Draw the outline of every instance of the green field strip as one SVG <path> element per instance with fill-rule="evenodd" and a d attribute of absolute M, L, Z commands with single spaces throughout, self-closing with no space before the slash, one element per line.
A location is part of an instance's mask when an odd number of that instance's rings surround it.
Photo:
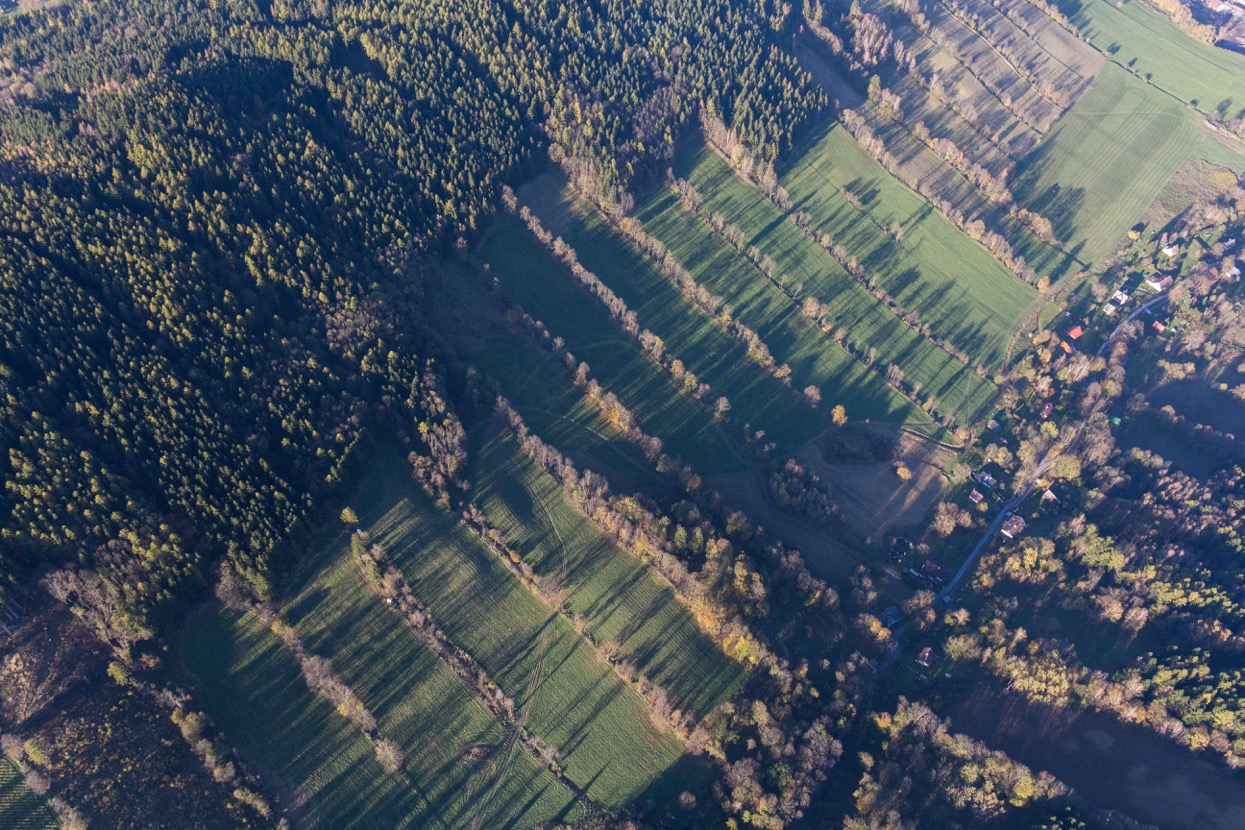
<path fill-rule="evenodd" d="M 1128 229 L 1139 220 L 1173 174 L 1198 146 L 1198 119 L 1162 93 L 1146 86 L 1113 64 L 1102 71 L 1089 91 L 1073 106 L 1021 167 L 1016 188 L 1018 200 L 1051 220 L 1058 235 L 1074 247 L 1083 260 L 1098 261 L 1114 252 Z"/>
<path fill-rule="evenodd" d="M 902 124 L 883 116 L 870 105 L 859 103 L 857 111 L 884 145 L 896 166 L 896 173 L 889 172 L 875 159 L 867 154 L 871 167 L 860 170 L 861 177 L 891 179 L 915 198 L 929 204 L 915 189 L 918 183 L 923 191 L 936 193 L 950 208 L 971 219 L 978 218 L 1008 239 L 1015 255 L 1022 257 L 1040 275 L 1049 275 L 1053 281 L 1082 269 L 1083 265 L 1075 256 L 1041 240 L 998 206 L 994 205 L 958 170 L 940 157 Z M 979 82 L 952 53 L 932 48 L 924 51 L 927 60 L 942 61 L 941 71 L 950 73 L 977 87 Z M 999 141 L 1013 141 L 1008 135 L 1023 129 L 1026 135 L 1036 135 L 1018 118 L 1010 118 L 1004 125 L 990 125 L 1001 130 Z M 817 76 L 824 81 L 833 70 L 805 49 L 805 62 L 821 68 Z M 807 146 L 786 163 L 788 168 L 797 166 Z M 1036 143 L 1036 138 L 1023 138 L 1021 147 L 1031 149 Z M 982 246 L 967 239 L 987 256 L 994 259 Z M 823 134 L 818 132 L 808 144 L 814 144 Z M 980 96 L 992 97 L 982 86 Z M 997 267 L 1005 267 L 995 259 Z"/>
<path fill-rule="evenodd" d="M 383 548 L 451 640 L 471 654 L 520 710 L 527 709 L 526 728 L 558 752 L 558 761 L 568 777 L 592 799 L 607 806 L 621 806 L 638 795 L 683 753 L 680 741 L 654 727 L 639 695 L 625 684 L 563 617 L 541 604 L 462 522 L 433 508 L 417 485 L 395 470 L 378 467 L 401 463 L 388 457 L 382 460 L 354 505 L 362 525 Z"/>
<path fill-rule="evenodd" d="M 734 437 L 705 407 L 683 395 L 671 376 L 651 360 L 611 316 L 529 232 L 513 223 L 501 223 L 482 244 L 481 255 L 507 295 L 545 325 L 553 335 L 563 337 L 569 351 L 590 366 L 592 375 L 607 391 L 613 392 L 634 415 L 645 432 L 660 438 L 669 448 L 703 472 L 737 469 L 751 462 L 742 453 L 742 439 Z M 715 390 L 710 392 L 709 402 L 721 394 Z"/>
<path fill-rule="evenodd" d="M 777 361 L 790 365 L 797 385 L 814 385 L 822 391 L 822 407 L 844 404 L 851 419 L 869 419 L 910 426 L 928 435 L 942 431 L 927 414 L 890 387 L 826 335 L 783 294 L 715 234 L 705 223 L 682 209 L 673 195 L 663 189 L 648 196 L 636 211 L 647 232 L 660 239 L 706 289 L 727 301 L 736 317 L 755 331 L 771 349 Z"/>
<path fill-rule="evenodd" d="M 1042 241 L 1012 218 L 1002 206 L 991 203 L 979 189 L 951 164 L 943 159 L 902 125 L 872 112 L 869 124 L 910 180 L 923 183 L 924 188 L 932 191 L 969 220 L 980 219 L 988 229 L 999 233 L 1010 242 L 1014 255 L 1022 257 L 1039 274 L 1049 275 L 1054 280 L 1080 270 L 1082 266 L 1074 251 L 1066 252 Z"/>
<path fill-rule="evenodd" d="M 487 336 L 459 340 L 455 345 L 459 355 L 498 384 L 502 393 L 522 415 L 527 423 L 550 443 L 575 460 L 577 465 L 605 471 L 612 482 L 622 492 L 664 492 L 671 485 L 614 426 L 606 422 L 595 405 L 587 401 L 582 390 L 575 388 L 568 374 L 552 353 L 536 347 L 524 336 L 495 321 L 487 330 Z M 501 314 L 496 301 L 474 274 L 456 270 L 444 284 L 445 300 L 456 308 L 467 308 L 490 319 Z"/>
<path fill-rule="evenodd" d="M 828 406 L 815 410 L 804 403 L 796 385 L 786 387 L 747 356 L 746 349 L 723 330 L 719 324 L 683 296 L 630 241 L 609 226 L 594 211 L 577 202 L 559 177 L 548 175 L 525 188 L 525 197 L 549 227 L 557 226 L 564 239 L 575 248 L 580 261 L 620 296 L 636 314 L 640 325 L 662 338 L 668 352 L 713 389 L 713 396 L 724 395 L 731 401 L 733 418 L 766 432 L 780 455 L 792 451 L 829 426 Z"/>
<path fill-rule="evenodd" d="M 21 772 L 7 757 L 0 757 L 0 826 L 8 830 L 53 830 L 61 826 L 56 814 L 42 797 L 37 795 L 26 786 Z"/>
<path fill-rule="evenodd" d="M 520 745 L 509 753 L 504 728 L 468 686 L 416 639 L 401 618 L 370 591 L 351 551 L 348 533 L 340 532 L 323 540 L 306 566 L 311 572 L 305 585 L 285 607 L 284 618 L 294 626 L 309 649 L 332 660 L 336 671 L 377 718 L 380 734 L 399 743 L 406 755 L 404 767 L 429 802 L 431 811 L 448 827 L 463 827 L 478 819 L 487 827 L 535 827 L 576 820 L 584 815 L 573 794 Z M 485 815 L 477 815 L 486 792 L 492 792 Z"/>
<path fill-rule="evenodd" d="M 254 615 L 212 604 L 190 618 L 183 639 L 184 664 L 197 676 L 206 710 L 240 750 L 281 776 L 290 788 L 289 798 L 302 826 L 342 828 L 417 828 L 445 826 L 428 809 L 428 804 L 396 774 L 386 773 L 377 760 L 373 746 L 359 730 L 327 702 L 309 690 L 292 653 Z"/>
<path fill-rule="evenodd" d="M 780 272 L 794 282 L 803 282 L 807 293 L 829 304 L 828 321 L 847 330 L 852 341 L 866 347 L 876 348 L 881 368 L 893 363 L 904 370 L 910 383 L 921 382 L 925 394 L 935 396 L 943 410 L 955 413 L 960 420 L 973 421 L 995 391 L 993 385 L 956 358 L 915 332 L 840 268 L 830 255 L 791 222 L 761 193 L 740 181 L 725 163 L 705 147 L 676 159 L 676 174 L 691 181 L 705 199 L 705 209 L 722 213 L 728 221 L 743 229 L 747 240 L 776 261 Z"/>
<path fill-rule="evenodd" d="M 744 670 L 699 629 L 691 614 L 661 577 L 655 577 L 645 565 L 612 542 L 568 501 L 554 478 L 530 461 L 509 433 L 494 433 L 484 441 L 474 466 L 475 502 L 484 510 L 492 526 L 504 533 L 508 546 L 519 552 L 539 576 L 561 583 L 569 610 L 587 621 L 597 642 L 616 644 L 620 658 L 629 662 L 644 676 L 664 688 L 673 707 L 699 719 L 732 695 L 744 681 Z"/>
<path fill-rule="evenodd" d="M 1245 105 L 1245 56 L 1201 42 L 1181 31 L 1165 17 L 1139 0 L 1116 3 L 1108 0 L 1065 0 L 1056 3 L 1089 42 L 1099 50 L 1115 49 L 1109 60 L 1141 75 L 1150 75 L 1152 84 L 1183 102 L 1194 102 L 1201 111 L 1209 113 L 1225 101 L 1229 102 L 1227 117 L 1235 118 Z"/>
<path fill-rule="evenodd" d="M 991 255 L 917 195 L 875 163 L 842 126 L 834 125 L 815 138 L 782 176 L 782 182 L 791 194 L 795 208 L 809 214 L 818 228 L 846 247 L 868 272 L 879 274 L 880 284 L 902 308 L 916 310 L 934 331 L 989 366 L 997 366 L 1014 328 L 1038 292 L 1000 265 Z M 864 204 L 864 217 L 841 193 L 845 187 L 871 196 Z M 885 230 L 897 221 L 904 229 L 903 241 L 896 243 Z"/>

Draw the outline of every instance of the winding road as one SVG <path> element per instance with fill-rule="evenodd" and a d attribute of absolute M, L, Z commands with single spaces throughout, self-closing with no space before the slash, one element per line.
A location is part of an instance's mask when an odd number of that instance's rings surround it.
<path fill-rule="evenodd" d="M 1034 471 L 1033 480 L 1026 484 L 1016 496 L 1002 507 L 955 574 L 936 595 L 936 602 L 943 602 L 957 590 L 964 579 L 973 569 L 990 541 L 1013 511 L 1030 495 L 1038 478 L 1050 468 L 1058 457 L 1078 444 L 1088 421 L 1088 414 L 1079 421 L 1075 435 L 1066 447 L 1058 449 L 1052 448 Z M 1113 329 L 1094 354 L 1100 358 L 1109 346 L 1127 325 L 1154 307 L 1168 301 L 1168 295 L 1165 290 L 1144 303 L 1132 312 Z M 879 666 L 876 674 L 880 677 L 893 668 L 903 654 L 902 639 L 908 628 L 905 623 L 892 630 L 894 646 L 885 661 Z M 1090 412 L 1096 411 L 1096 406 Z"/>

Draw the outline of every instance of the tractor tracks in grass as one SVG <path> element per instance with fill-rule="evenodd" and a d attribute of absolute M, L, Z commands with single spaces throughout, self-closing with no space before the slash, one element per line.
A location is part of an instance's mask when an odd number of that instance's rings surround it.
<path fill-rule="evenodd" d="M 543 678 L 548 647 L 550 629 L 547 625 L 541 635 L 537 664 L 529 678 L 524 694 L 524 703 L 513 723 L 509 725 L 500 763 L 494 767 L 487 791 L 479 801 L 474 815 L 467 826 L 472 830 L 480 830 L 503 780 L 513 763 L 535 694 Z"/>

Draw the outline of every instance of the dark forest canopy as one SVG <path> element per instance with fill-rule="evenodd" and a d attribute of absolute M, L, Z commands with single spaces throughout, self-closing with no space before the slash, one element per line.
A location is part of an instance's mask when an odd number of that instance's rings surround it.
<path fill-rule="evenodd" d="M 704 111 L 723 118 L 761 159 L 775 159 L 827 101 L 775 44 L 791 21 L 767 2 L 492 2 L 127 2 L 93 0 L 6 18 L 0 25 L 0 66 L 7 81 L 0 110 L 0 448 L 7 466 L 0 510 L 9 580 L 44 563 L 88 567 L 104 579 L 96 589 L 116 607 L 114 643 L 140 638 L 201 589 L 211 563 L 225 556 L 262 596 L 279 583 L 284 552 L 314 520 L 317 501 L 348 472 L 368 423 L 385 417 L 425 438 L 424 450 L 452 477 L 459 432 L 419 320 L 421 264 L 429 253 L 473 232 L 492 211 L 502 182 L 517 180 L 550 149 L 591 173 L 605 202 L 668 158 L 677 132 Z"/>

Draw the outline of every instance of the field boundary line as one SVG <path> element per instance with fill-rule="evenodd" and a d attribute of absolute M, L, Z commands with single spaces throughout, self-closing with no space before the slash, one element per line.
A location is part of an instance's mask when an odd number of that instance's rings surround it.
<path fill-rule="evenodd" d="M 670 191 L 679 208 L 710 228 L 712 232 L 729 249 L 746 262 L 767 281 L 775 287 L 799 313 L 799 317 L 808 321 L 809 325 L 819 331 L 822 338 L 827 339 L 836 347 L 844 351 L 872 374 L 880 378 L 883 384 L 917 407 L 932 421 L 937 422 L 922 402 L 902 388 L 898 388 L 887 380 L 884 374 L 876 368 L 876 361 L 871 363 L 855 350 L 831 337 L 826 327 L 805 316 L 793 293 L 774 278 L 761 269 L 757 263 L 725 239 L 701 212 L 687 209 L 676 192 Z M 931 341 L 899 318 L 899 323 L 923 341 L 930 342 L 930 345 L 940 349 L 975 374 L 972 368 Z M 737 178 L 742 175 L 728 163 L 728 167 Z M 719 152 L 712 142 L 706 141 L 707 146 L 712 147 L 715 153 Z M 875 304 L 882 305 L 871 293 L 870 298 Z M 849 279 L 853 279 L 849 273 Z"/>
<path fill-rule="evenodd" d="M 529 732 L 525 725 L 534 691 L 530 681 L 522 711 L 516 717 L 512 699 L 506 697 L 500 686 L 468 651 L 456 645 L 436 622 L 435 617 L 410 586 L 400 569 L 393 565 L 379 544 L 368 546 L 371 537 L 364 531 L 357 531 L 351 538 L 351 554 L 373 598 L 383 599 L 413 636 L 452 672 L 473 694 L 505 729 L 513 730 L 506 762 L 496 775 L 489 796 L 490 802 L 513 758 L 514 745 L 519 742 L 548 771 L 563 784 L 587 807 L 595 805 L 582 789 L 550 761 L 550 750 L 539 737 Z M 535 677 L 543 670 L 549 630 L 547 626 L 542 634 L 540 662 Z"/>

